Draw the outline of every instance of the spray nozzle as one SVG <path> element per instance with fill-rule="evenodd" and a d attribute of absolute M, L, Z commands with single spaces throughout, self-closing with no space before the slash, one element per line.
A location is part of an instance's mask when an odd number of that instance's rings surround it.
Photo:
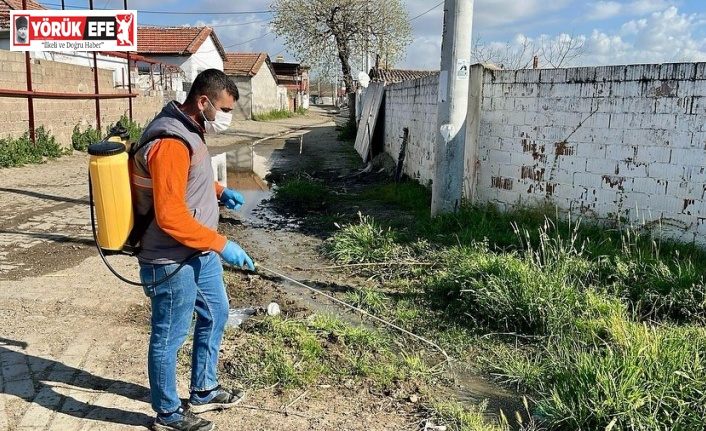
<path fill-rule="evenodd" d="M 109 130 L 107 138 L 108 137 L 120 137 L 120 138 L 125 140 L 129 139 L 130 135 L 129 131 L 122 124 L 118 123 L 113 127 Z"/>

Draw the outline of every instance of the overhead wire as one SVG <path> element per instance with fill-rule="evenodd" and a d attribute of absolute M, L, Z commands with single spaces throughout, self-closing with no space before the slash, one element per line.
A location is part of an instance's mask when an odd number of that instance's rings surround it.
<path fill-rule="evenodd" d="M 147 14 L 174 15 L 237 15 L 260 14 L 272 14 L 272 11 L 268 10 L 242 11 L 219 12 L 215 11 L 166 11 L 144 10 L 137 10 L 138 13 Z M 87 8 L 78 6 L 64 5 L 65 9 L 85 10 Z M 43 5 L 60 7 L 63 5 L 56 3 L 43 3 Z M 102 10 L 98 9 L 94 8 L 94 10 Z"/>
<path fill-rule="evenodd" d="M 444 4 L 444 1 L 441 1 L 441 2 L 434 6 L 428 10 L 414 17 L 409 20 L 410 22 L 415 20 L 431 12 L 436 9 L 440 6 Z"/>
<path fill-rule="evenodd" d="M 242 11 L 224 12 L 202 11 L 187 12 L 173 11 L 154 11 L 138 10 L 138 13 L 149 14 L 172 15 L 238 15 L 261 14 L 271 14 L 271 11 Z"/>
<path fill-rule="evenodd" d="M 271 13 L 271 11 L 244 11 L 222 12 L 189 12 L 167 11 L 136 10 L 138 13 L 147 14 L 186 15 L 197 15 L 201 14 L 218 15 L 235 15 L 258 14 Z M 204 25 L 212 28 L 223 27 L 231 27 L 271 22 L 268 20 L 260 20 L 241 23 L 218 24 L 214 25 Z M 271 32 L 267 32 L 263 35 L 246 41 L 224 46 L 226 48 L 242 45 L 261 39 L 267 36 Z M 171 25 L 140 23 L 141 25 L 157 27 L 175 27 Z M 70 6 L 65 5 L 66 8 L 79 9 L 83 9 L 82 7 Z M 60 4 L 48 3 L 43 3 L 48 6 L 61 6 Z M 200 27 L 195 25 L 192 27 Z M 214 49 L 209 52 L 215 51 Z"/>
<path fill-rule="evenodd" d="M 223 24 L 219 24 L 213 25 L 205 24 L 203 25 L 211 28 L 230 27 L 247 25 L 264 23 L 271 22 L 268 20 L 262 20 L 258 21 L 254 21 L 237 23 Z M 140 22 L 139 25 L 146 26 L 162 28 L 168 28 L 175 27 L 174 25 L 156 24 Z M 195 23 L 194 25 L 190 25 L 184 28 L 195 27 L 202 27 Z M 182 27 L 181 25 L 176 27 Z"/>

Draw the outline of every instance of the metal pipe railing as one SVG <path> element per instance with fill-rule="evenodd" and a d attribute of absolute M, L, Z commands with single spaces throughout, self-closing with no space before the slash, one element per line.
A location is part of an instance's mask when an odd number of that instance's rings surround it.
<path fill-rule="evenodd" d="M 25 55 L 25 61 L 26 83 L 28 95 L 27 100 L 28 104 L 29 126 L 29 135 L 31 140 L 33 144 L 36 144 L 35 126 L 34 105 L 34 101 L 32 95 L 32 82 L 31 63 L 30 52 L 26 50 Z M 22 0 L 22 4 L 23 10 L 27 9 L 27 0 Z"/>
<path fill-rule="evenodd" d="M 42 99 L 107 99 L 130 98 L 130 100 L 140 94 L 135 93 L 128 93 L 94 94 L 80 93 L 48 92 L 24 90 L 18 90 L 0 89 L 0 97 L 24 97 Z"/>

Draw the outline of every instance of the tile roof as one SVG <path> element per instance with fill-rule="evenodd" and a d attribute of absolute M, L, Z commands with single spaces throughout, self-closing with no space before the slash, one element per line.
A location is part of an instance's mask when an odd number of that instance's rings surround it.
<path fill-rule="evenodd" d="M 23 10 L 22 0 L 0 0 L 0 28 L 5 29 L 10 28 L 10 10 Z M 44 10 L 49 9 L 32 0 L 26 0 L 26 10 Z"/>
<path fill-rule="evenodd" d="M 137 35 L 138 43 L 137 52 L 142 55 L 189 55 L 194 54 L 209 37 L 212 37 L 216 48 L 225 62 L 226 57 L 224 49 L 212 28 L 208 27 L 146 27 L 138 26 Z"/>
<path fill-rule="evenodd" d="M 226 53 L 226 59 L 224 63 L 224 72 L 230 76 L 240 76 L 251 77 L 256 75 L 268 59 L 268 53 Z"/>
<path fill-rule="evenodd" d="M 369 75 L 372 81 L 385 82 L 389 84 L 422 78 L 439 74 L 439 71 L 419 70 L 388 69 L 377 68 L 372 68 Z"/>

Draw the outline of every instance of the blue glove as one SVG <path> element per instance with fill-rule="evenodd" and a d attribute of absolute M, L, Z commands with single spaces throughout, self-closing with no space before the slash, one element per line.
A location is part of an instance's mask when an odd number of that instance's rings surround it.
<path fill-rule="evenodd" d="M 242 268 L 243 265 L 247 264 L 250 270 L 254 272 L 255 268 L 253 262 L 246 252 L 236 243 L 232 241 L 228 240 L 226 245 L 224 249 L 220 254 L 223 260 L 229 264 Z"/>
<path fill-rule="evenodd" d="M 229 188 L 225 188 L 221 194 L 220 200 L 228 209 L 235 210 L 239 209 L 245 202 L 243 196 L 239 193 Z"/>

